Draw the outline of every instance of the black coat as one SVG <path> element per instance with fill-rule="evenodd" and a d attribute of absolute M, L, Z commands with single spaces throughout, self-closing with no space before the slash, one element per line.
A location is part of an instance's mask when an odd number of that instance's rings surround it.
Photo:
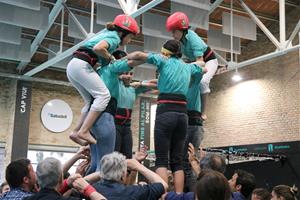
<path fill-rule="evenodd" d="M 23 200 L 80 200 L 80 198 L 70 197 L 64 197 L 59 193 L 53 189 L 49 189 L 45 188 L 43 189 L 42 189 L 37 193 L 32 196 L 24 198 Z"/>

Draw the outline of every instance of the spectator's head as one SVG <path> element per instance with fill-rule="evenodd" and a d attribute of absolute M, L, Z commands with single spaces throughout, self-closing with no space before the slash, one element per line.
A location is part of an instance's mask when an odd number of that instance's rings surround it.
<path fill-rule="evenodd" d="M 38 182 L 41 189 L 44 188 L 55 189 L 62 184 L 63 179 L 63 175 L 62 166 L 59 160 L 55 158 L 49 157 L 38 163 L 36 171 Z"/>
<path fill-rule="evenodd" d="M 117 152 L 113 152 L 113 153 L 103 156 L 100 162 L 101 165 L 100 174 L 103 179 L 108 180 L 119 182 L 124 182 L 126 181 L 127 171 L 126 157 L 123 155 Z"/>
<path fill-rule="evenodd" d="M 117 50 L 112 53 L 112 54 L 117 60 L 122 58 L 128 55 L 127 54 L 125 51 L 121 50 Z"/>
<path fill-rule="evenodd" d="M 0 194 L 2 194 L 7 192 L 11 189 L 10 188 L 7 182 L 3 182 L 0 187 L 1 187 Z"/>
<path fill-rule="evenodd" d="M 251 200 L 271 200 L 271 195 L 269 191 L 267 189 L 263 188 L 257 188 L 255 189 L 254 189 L 252 193 Z"/>
<path fill-rule="evenodd" d="M 36 183 L 36 175 L 29 159 L 22 158 L 11 162 L 7 167 L 6 170 L 6 180 L 9 185 L 11 189 L 14 188 L 20 187 L 24 189 L 26 191 L 31 191 Z"/>
<path fill-rule="evenodd" d="M 215 154 L 208 154 L 203 158 L 201 159 L 200 163 L 200 167 L 202 170 L 207 169 L 211 169 L 219 172 L 224 174 L 224 173 L 226 169 L 226 164 L 225 160 L 222 156 Z"/>
<path fill-rule="evenodd" d="M 254 175 L 243 170 L 236 170 L 233 176 L 232 177 L 229 181 L 230 186 L 232 191 L 235 192 L 240 192 L 246 199 L 251 194 L 255 187 L 255 179 Z"/>
<path fill-rule="evenodd" d="M 298 190 L 295 186 L 291 187 L 286 185 L 278 185 L 273 188 L 272 195 L 272 199 L 270 200 L 297 200 L 297 196 Z"/>
<path fill-rule="evenodd" d="M 231 198 L 231 194 L 229 184 L 227 180 L 222 173 L 212 170 L 203 170 L 199 175 L 198 179 L 197 180 L 196 189 L 197 199 L 200 200 L 228 200 Z"/>

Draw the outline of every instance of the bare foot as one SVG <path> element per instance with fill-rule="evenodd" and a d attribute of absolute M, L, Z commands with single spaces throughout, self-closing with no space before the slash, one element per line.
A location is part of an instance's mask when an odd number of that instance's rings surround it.
<path fill-rule="evenodd" d="M 70 139 L 76 143 L 82 146 L 87 146 L 89 143 L 88 142 L 84 140 L 79 138 L 78 135 L 79 134 L 75 131 L 73 131 L 69 136 Z"/>
<path fill-rule="evenodd" d="M 86 141 L 90 144 L 96 144 L 97 142 L 93 136 L 91 135 L 89 131 L 85 132 L 80 132 L 80 130 L 78 133 L 78 137 L 81 139 Z"/>
<path fill-rule="evenodd" d="M 207 120 L 207 116 L 204 114 L 202 114 L 201 117 L 203 121 Z"/>

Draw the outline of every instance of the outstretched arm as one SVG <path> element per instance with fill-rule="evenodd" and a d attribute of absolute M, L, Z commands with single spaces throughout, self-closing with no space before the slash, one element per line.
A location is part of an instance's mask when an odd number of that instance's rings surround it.
<path fill-rule="evenodd" d="M 192 169 L 197 176 L 200 174 L 201 170 L 199 163 L 199 161 L 196 156 L 195 150 L 193 144 L 189 143 L 188 152 L 188 156 L 189 162 L 191 165 Z"/>
<path fill-rule="evenodd" d="M 88 175 L 84 177 L 85 180 L 92 184 L 97 182 L 101 180 L 101 177 L 99 172 L 95 172 L 93 173 Z"/>
<path fill-rule="evenodd" d="M 82 178 L 79 178 L 75 180 L 72 185 L 76 189 L 85 196 L 92 200 L 106 200 L 106 199 L 102 194 L 98 192 L 90 185 L 89 184 L 86 180 Z"/>
<path fill-rule="evenodd" d="M 150 89 L 157 89 L 157 82 L 152 81 L 155 80 L 155 79 L 151 80 L 148 80 L 136 82 L 129 83 L 131 84 L 129 85 L 137 89 L 138 88 L 142 87 Z"/>
<path fill-rule="evenodd" d="M 141 60 L 128 60 L 128 62 L 127 60 L 128 66 L 132 68 L 145 63 L 145 61 Z"/>
<path fill-rule="evenodd" d="M 168 184 L 157 174 L 144 166 L 137 161 L 138 160 L 132 159 L 128 159 L 127 162 L 127 167 L 131 170 L 135 170 L 142 174 L 150 183 L 161 183 L 166 191 L 167 191 L 168 188 Z"/>
<path fill-rule="evenodd" d="M 68 172 L 68 171 L 73 165 L 77 160 L 82 159 L 88 159 L 89 157 L 90 151 L 89 146 L 83 146 L 85 147 L 80 147 L 77 153 L 70 159 L 63 164 L 63 172 L 64 174 Z"/>
<path fill-rule="evenodd" d="M 134 52 L 133 52 L 127 55 L 128 60 L 136 60 L 146 62 L 146 61 L 148 57 L 148 53 L 147 53 L 140 51 L 136 51 Z"/>

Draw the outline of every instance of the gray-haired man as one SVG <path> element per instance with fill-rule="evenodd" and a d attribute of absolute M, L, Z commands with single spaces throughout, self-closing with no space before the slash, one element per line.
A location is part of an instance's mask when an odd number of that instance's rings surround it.
<path fill-rule="evenodd" d="M 130 159 L 126 160 L 125 156 L 117 152 L 113 152 L 113 153 L 105 155 L 101 160 L 101 166 L 100 173 L 102 180 L 93 185 L 97 191 L 105 196 L 111 200 L 124 200 L 122 199 L 131 200 L 129 199 L 139 200 L 137 199 L 146 200 L 159 199 L 167 190 L 168 186 L 161 177 L 141 164 L 135 159 Z M 125 185 L 126 181 L 127 174 L 127 170 L 137 171 L 145 177 L 151 184 L 145 185 Z"/>

